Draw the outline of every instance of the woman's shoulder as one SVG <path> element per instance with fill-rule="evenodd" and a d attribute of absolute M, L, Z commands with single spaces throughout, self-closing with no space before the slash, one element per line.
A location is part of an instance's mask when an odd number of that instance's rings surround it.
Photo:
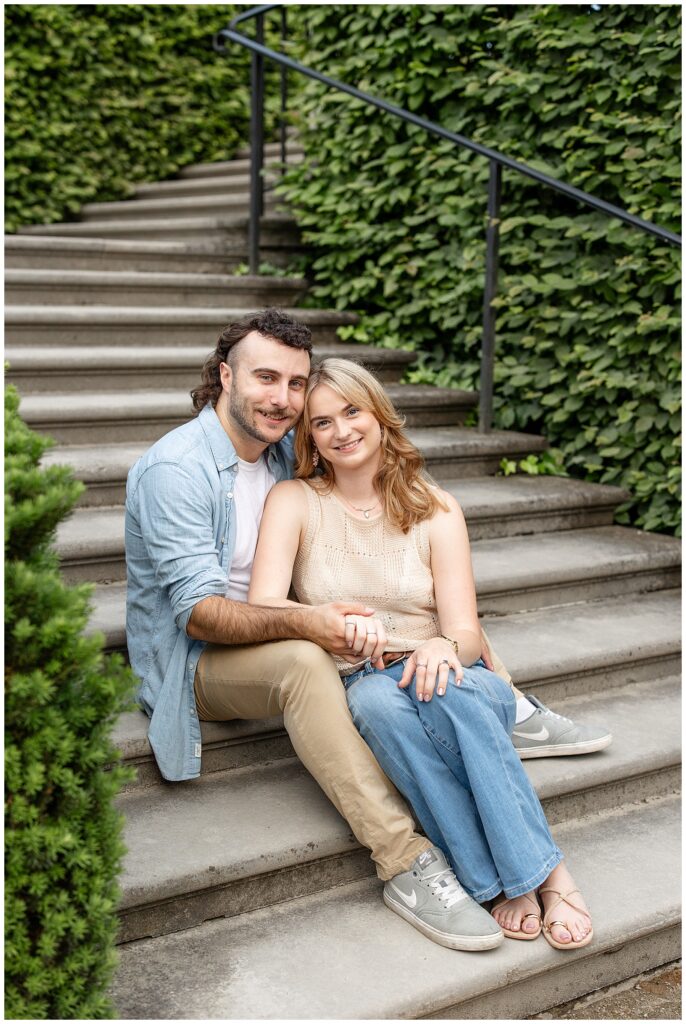
<path fill-rule="evenodd" d="M 438 503 L 437 507 L 432 518 L 453 514 L 462 515 L 462 510 L 459 503 L 453 494 L 432 482 L 427 482 L 430 490 L 436 499 Z"/>

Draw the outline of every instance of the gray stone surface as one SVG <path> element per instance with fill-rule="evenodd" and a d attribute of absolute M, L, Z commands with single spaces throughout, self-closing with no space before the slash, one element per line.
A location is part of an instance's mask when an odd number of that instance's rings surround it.
<path fill-rule="evenodd" d="M 479 607 L 481 614 L 506 613 L 514 611 L 676 587 L 680 584 L 681 543 L 678 539 L 617 526 L 607 526 L 588 529 L 477 541 L 471 546 Z"/>
<path fill-rule="evenodd" d="M 97 221 L 101 222 L 134 219 L 162 219 L 216 216 L 220 217 L 234 213 L 246 215 L 249 211 L 249 189 L 242 192 L 217 193 L 186 196 L 175 195 L 171 197 L 142 197 L 131 200 L 112 202 L 86 204 L 81 211 L 81 220 L 85 222 Z M 267 190 L 264 201 L 267 206 L 276 202 L 276 197 Z"/>
<path fill-rule="evenodd" d="M 630 682 L 653 678 L 679 671 L 681 634 L 681 604 L 678 590 L 644 594 L 640 598 L 624 597 L 485 618 L 483 623 L 494 645 L 504 659 L 520 689 L 537 688 L 546 702 L 566 696 Z"/>
<path fill-rule="evenodd" d="M 123 390 L 182 389 L 187 392 L 199 383 L 202 365 L 214 347 L 210 342 L 202 345 L 184 346 L 85 346 L 10 346 L 5 349 L 5 360 L 10 365 L 5 379 L 17 386 L 23 395 L 51 392 L 72 393 L 76 391 L 98 392 Z M 372 346 L 341 345 L 314 345 L 313 360 L 319 360 L 334 354 L 340 358 L 351 358 L 371 369 L 385 383 L 397 383 L 414 354 L 395 350 L 379 350 Z"/>
<path fill-rule="evenodd" d="M 215 253 L 181 243 L 160 241 L 154 242 L 51 236 L 5 235 L 5 264 L 6 268 L 83 270 L 92 271 L 99 269 L 116 271 L 224 273 L 242 261 L 239 253 L 232 257 L 223 252 Z"/>
<path fill-rule="evenodd" d="M 496 950 L 483 954 L 454 952 L 432 944 L 383 906 L 376 880 L 358 883 L 177 934 L 123 947 L 113 995 L 122 1018 L 295 1019 L 379 1019 L 462 1016 L 461 1009 L 469 1006 L 469 1017 L 521 1018 L 560 1002 L 593 987 L 591 975 L 614 973 L 613 981 L 636 973 L 633 951 L 649 935 L 654 954 L 671 961 L 677 955 L 679 910 L 679 802 L 673 798 L 554 829 L 594 915 L 595 942 L 577 953 L 555 951 L 542 939 L 529 943 L 507 941 Z M 500 993 L 507 997 L 508 1014 L 499 1013 Z"/>
<path fill-rule="evenodd" d="M 90 305 L 51 305 L 34 306 L 8 305 L 5 311 L 6 343 L 10 345 L 26 344 L 48 346 L 79 345 L 178 345 L 203 345 L 211 349 L 219 333 L 228 323 L 245 315 L 245 308 L 232 306 L 228 300 L 225 305 L 210 308 L 198 307 L 153 307 Z M 311 328 L 315 344 L 336 344 L 338 326 L 356 323 L 357 318 L 352 314 L 328 310 L 303 310 L 285 309 Z"/>
<path fill-rule="evenodd" d="M 289 898 L 292 870 L 299 865 L 304 875 L 314 872 L 318 884 L 323 867 L 311 862 L 330 859 L 326 872 L 329 885 L 344 883 L 348 871 L 347 856 L 359 847 L 348 827 L 296 759 L 281 759 L 269 763 L 255 764 L 228 772 L 214 772 L 190 783 L 130 791 L 119 800 L 127 819 L 125 841 L 135 854 L 127 859 L 121 885 L 127 939 L 179 928 L 169 903 L 175 898 L 183 902 L 182 928 L 201 922 L 215 910 L 221 898 L 225 914 L 238 913 L 251 904 L 245 894 L 260 886 L 265 901 L 277 902 Z M 611 724 L 614 744 L 600 754 L 525 763 L 524 768 L 537 789 L 550 824 L 679 792 L 680 741 L 678 679 L 626 687 L 609 697 L 584 704 L 577 699 L 559 707 L 582 722 Z M 355 860 L 355 870 L 361 873 L 373 871 L 367 854 Z M 184 843 L 183 836 L 202 837 L 202 843 Z M 220 889 L 231 888 L 229 904 Z M 139 909 L 138 921 L 134 921 L 130 912 Z M 138 733 L 138 750 L 144 742 Z"/>
<path fill-rule="evenodd" d="M 152 441 L 191 418 L 193 411 L 188 391 L 166 391 L 156 389 L 151 391 L 108 392 L 106 401 L 99 392 L 52 393 L 30 394 L 24 396 L 21 403 L 21 415 L 30 426 L 52 436 L 58 443 L 81 444 Z M 446 389 L 432 389 L 389 383 L 385 388 L 409 423 L 421 423 L 429 419 L 447 424 L 463 422 L 467 411 L 475 406 L 475 393 Z"/>
<path fill-rule="evenodd" d="M 294 307 L 305 293 L 308 284 L 303 278 L 241 276 L 228 274 L 121 271 L 46 269 L 9 269 L 5 273 L 5 300 L 6 304 L 59 305 L 111 305 L 165 307 L 192 306 L 205 308 L 227 304 L 237 308 L 254 309 L 269 305 Z"/>

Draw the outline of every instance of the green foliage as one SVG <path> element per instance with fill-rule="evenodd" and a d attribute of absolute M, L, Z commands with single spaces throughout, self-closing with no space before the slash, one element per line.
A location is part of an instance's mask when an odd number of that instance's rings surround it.
<path fill-rule="evenodd" d="M 564 465 L 563 453 L 558 449 L 548 449 L 540 454 L 531 454 L 519 461 L 503 458 L 500 462 L 500 473 L 506 477 L 519 471 L 529 475 L 548 475 L 569 477 L 569 474 Z"/>
<path fill-rule="evenodd" d="M 676 231 L 679 227 L 679 160 L 680 10 L 678 5 L 609 5 L 596 10 L 580 5 L 361 5 L 308 7 L 303 15 L 303 61 Z M 679 253 L 656 239 L 597 214 L 511 172 L 504 171 L 495 379 L 495 426 L 544 433 L 561 452 L 571 475 L 628 487 L 633 496 L 619 517 L 648 529 L 679 531 Z M 411 378 L 465 388 L 478 387 L 485 252 L 487 161 L 318 84 L 309 84 L 299 103 L 307 161 L 289 172 L 285 191 L 315 256 L 309 271 L 317 303 L 359 311 L 361 323 L 339 333 L 350 340 L 417 350 L 419 360 Z"/>
<path fill-rule="evenodd" d="M 120 818 L 111 803 L 126 776 L 108 736 L 115 717 L 126 707 L 135 680 L 119 658 L 103 658 L 101 637 L 83 637 L 88 615 L 88 587 L 68 588 L 62 581 L 51 545 L 57 524 L 68 513 L 83 488 L 64 467 L 39 468 L 38 461 L 49 442 L 33 433 L 18 416 L 18 394 L 8 387 L 5 400 L 6 697 L 5 724 L 6 831 L 5 926 L 5 1017 L 19 1019 L 105 1019 L 111 1016 L 106 990 L 113 969 L 117 895 L 116 876 L 121 864 Z"/>
<path fill-rule="evenodd" d="M 227 159 L 247 136 L 249 52 L 235 45 L 227 58 L 212 52 L 211 38 L 235 14 L 236 5 L 104 4 L 12 4 L 5 7 L 6 229 L 14 232 L 20 225 L 65 220 L 86 202 L 121 199 L 128 194 L 132 183 L 164 179 L 191 162 Z"/>

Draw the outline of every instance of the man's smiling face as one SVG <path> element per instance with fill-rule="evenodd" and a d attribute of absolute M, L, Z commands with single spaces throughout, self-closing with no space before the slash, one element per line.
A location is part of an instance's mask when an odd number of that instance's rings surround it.
<path fill-rule="evenodd" d="M 220 366 L 223 391 L 216 408 L 217 414 L 241 457 L 257 458 L 265 445 L 279 441 L 296 423 L 303 411 L 305 389 L 310 370 L 310 358 L 306 351 L 288 346 L 281 342 L 253 331 L 236 344 L 229 355 L 229 360 Z"/>

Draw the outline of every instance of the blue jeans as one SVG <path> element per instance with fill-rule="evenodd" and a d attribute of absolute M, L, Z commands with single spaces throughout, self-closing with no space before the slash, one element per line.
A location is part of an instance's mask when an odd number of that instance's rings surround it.
<path fill-rule="evenodd" d="M 465 890 L 480 903 L 504 891 L 507 897 L 516 897 L 540 885 L 564 857 L 552 838 L 541 806 L 509 737 L 515 722 L 515 698 L 509 685 L 479 662 L 464 670 L 464 678 L 459 688 L 451 671 L 445 695 L 424 703 L 416 699 L 415 680 L 404 690 L 397 687 L 405 665 L 403 661 L 379 671 L 367 663 L 363 669 L 343 679 L 353 721 L 387 775 L 409 802 L 428 838 L 445 853 Z"/>

